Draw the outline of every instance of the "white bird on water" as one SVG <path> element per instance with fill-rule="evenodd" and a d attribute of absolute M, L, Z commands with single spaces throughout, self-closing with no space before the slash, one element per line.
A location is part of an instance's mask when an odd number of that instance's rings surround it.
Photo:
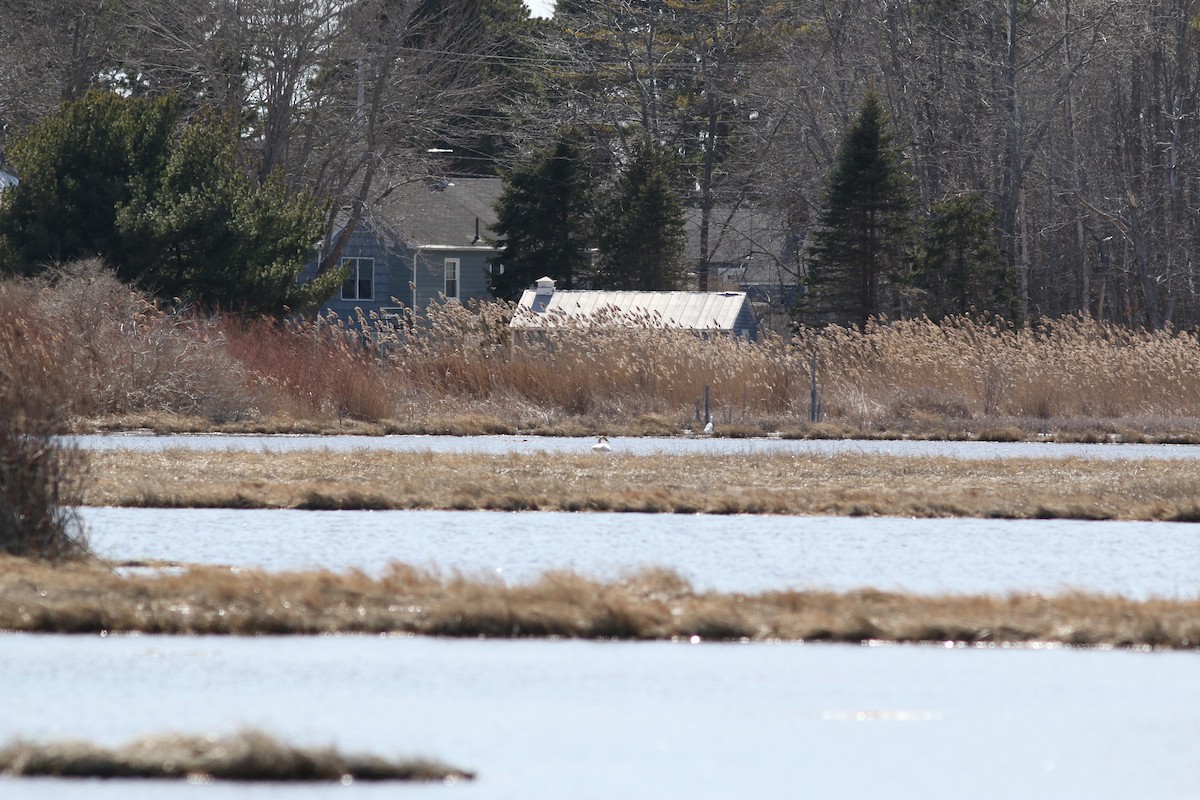
<path fill-rule="evenodd" d="M 613 450 L 609 443 L 606 435 L 600 435 L 597 442 L 592 447 L 592 451 L 598 453 L 609 453 Z"/>

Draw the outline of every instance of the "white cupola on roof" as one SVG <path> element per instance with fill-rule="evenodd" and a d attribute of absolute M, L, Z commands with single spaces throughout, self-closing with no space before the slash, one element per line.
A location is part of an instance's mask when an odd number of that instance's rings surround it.
<path fill-rule="evenodd" d="M 530 306 L 531 310 L 537 313 L 543 313 L 547 308 L 555 291 L 555 281 L 551 278 L 547 276 L 541 278 L 536 281 L 536 286 Z"/>

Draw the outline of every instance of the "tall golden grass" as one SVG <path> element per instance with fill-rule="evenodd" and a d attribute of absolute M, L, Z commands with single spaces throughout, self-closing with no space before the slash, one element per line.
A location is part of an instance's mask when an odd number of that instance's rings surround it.
<path fill-rule="evenodd" d="M 417 325 L 397 330 L 379 319 L 340 320 L 329 317 L 285 322 L 206 317 L 162 306 L 117 282 L 101 265 L 89 262 L 59 270 L 49 280 L 0 282 L 0 367 L 22 377 L 75 416 L 75 427 L 141 425 L 169 429 L 294 430 L 385 432 L 675 433 L 693 426 L 707 386 L 719 436 L 781 431 L 791 435 L 911 435 L 1018 438 L 1040 433 L 1075 438 L 1200 441 L 1200 342 L 1192 332 L 1129 330 L 1083 318 L 1048 319 L 1020 329 L 997 319 L 952 318 L 938 325 L 926 320 L 876 321 L 863 330 L 805 329 L 752 344 L 724 337 L 703 338 L 650 324 L 564 325 L 549 335 L 512 341 L 510 304 L 435 305 Z M 814 377 L 820 414 L 811 406 Z"/>
<path fill-rule="evenodd" d="M 357 571 L 273 573 L 224 567 L 192 567 L 179 572 L 121 575 L 96 563 L 55 567 L 25 560 L 0 558 L 0 630 L 69 633 L 140 631 L 173 634 L 312 634 L 330 632 L 399 633 L 462 637 L 555 637 L 622 639 L 865 641 L 1001 643 L 1056 642 L 1073 645 L 1196 648 L 1200 640 L 1200 600 L 1131 599 L 1079 593 L 990 596 L 920 596 L 870 590 L 844 592 L 786 590 L 747 594 L 698 591 L 672 571 L 651 568 L 616 581 L 599 581 L 566 571 L 551 572 L 527 584 L 507 585 L 493 578 L 435 574 L 397 563 L 376 579 Z"/>

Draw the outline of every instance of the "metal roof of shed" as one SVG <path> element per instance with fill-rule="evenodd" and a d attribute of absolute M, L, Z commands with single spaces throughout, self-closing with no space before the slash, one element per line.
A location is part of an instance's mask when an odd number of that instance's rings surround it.
<path fill-rule="evenodd" d="M 542 328 L 597 325 L 614 326 L 639 324 L 696 330 L 732 331 L 747 301 L 745 292 L 614 291 L 554 290 L 551 294 L 531 289 L 523 292 L 511 325 L 520 328 Z"/>

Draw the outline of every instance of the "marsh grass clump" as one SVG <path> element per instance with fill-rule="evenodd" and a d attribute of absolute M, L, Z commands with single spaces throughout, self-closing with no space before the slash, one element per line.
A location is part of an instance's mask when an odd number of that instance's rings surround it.
<path fill-rule="evenodd" d="M 222 334 L 231 357 L 245 370 L 247 391 L 254 397 L 255 407 L 262 413 L 279 419 L 380 421 L 394 417 L 395 406 L 389 398 L 389 382 L 377 350 L 364 339 L 361 331 L 349 327 L 335 315 L 307 320 L 242 319 L 227 317 L 222 320 Z"/>
<path fill-rule="evenodd" d="M 0 772 L 14 776 L 41 776 L 87 778 L 213 779 L 217 780 L 273 782 L 362 780 L 371 781 L 441 781 L 474 778 L 471 773 L 428 760 L 392 760 L 370 755 L 343 754 L 334 748 L 304 748 L 285 744 L 260 731 L 251 730 L 224 737 L 171 735 L 145 737 L 120 748 L 109 748 L 78 741 L 43 743 L 16 741 L 0 749 Z"/>
<path fill-rule="evenodd" d="M 922 427 L 963 427 L 977 431 L 1018 426 L 1024 435 L 1078 425 L 1080 420 L 1101 428 L 1123 418 L 1155 419 L 1174 430 L 1195 426 L 1200 414 L 1200 343 L 1194 333 L 1170 330 L 1151 331 L 1130 329 L 1083 317 L 1044 319 L 1020 328 L 997 318 L 950 317 L 938 324 L 925 319 L 874 321 L 861 330 L 840 328 L 803 329 L 793 341 L 793 346 L 816 359 L 826 418 L 869 428 L 919 432 Z"/>
<path fill-rule="evenodd" d="M 552 637 L 610 640 L 774 640 L 859 642 L 870 639 L 906 642 L 957 641 L 975 643 L 1059 642 L 1072 645 L 1137 646 L 1194 649 L 1200 646 L 1200 598 L 1139 600 L 1071 592 L 1059 595 L 918 595 L 865 589 L 847 592 L 788 590 L 752 594 L 700 591 L 669 569 L 648 569 L 608 581 L 558 569 L 529 582 L 510 585 L 488 575 L 442 574 L 394 563 L 376 578 L 355 570 L 342 573 L 319 571 L 279 573 L 200 566 L 123 575 L 97 564 L 55 569 L 35 562 L 0 559 L 0 629 L 65 633 L 110 632 L 246 635 L 345 633 L 402 633 L 437 636 L 507 638 Z"/>

